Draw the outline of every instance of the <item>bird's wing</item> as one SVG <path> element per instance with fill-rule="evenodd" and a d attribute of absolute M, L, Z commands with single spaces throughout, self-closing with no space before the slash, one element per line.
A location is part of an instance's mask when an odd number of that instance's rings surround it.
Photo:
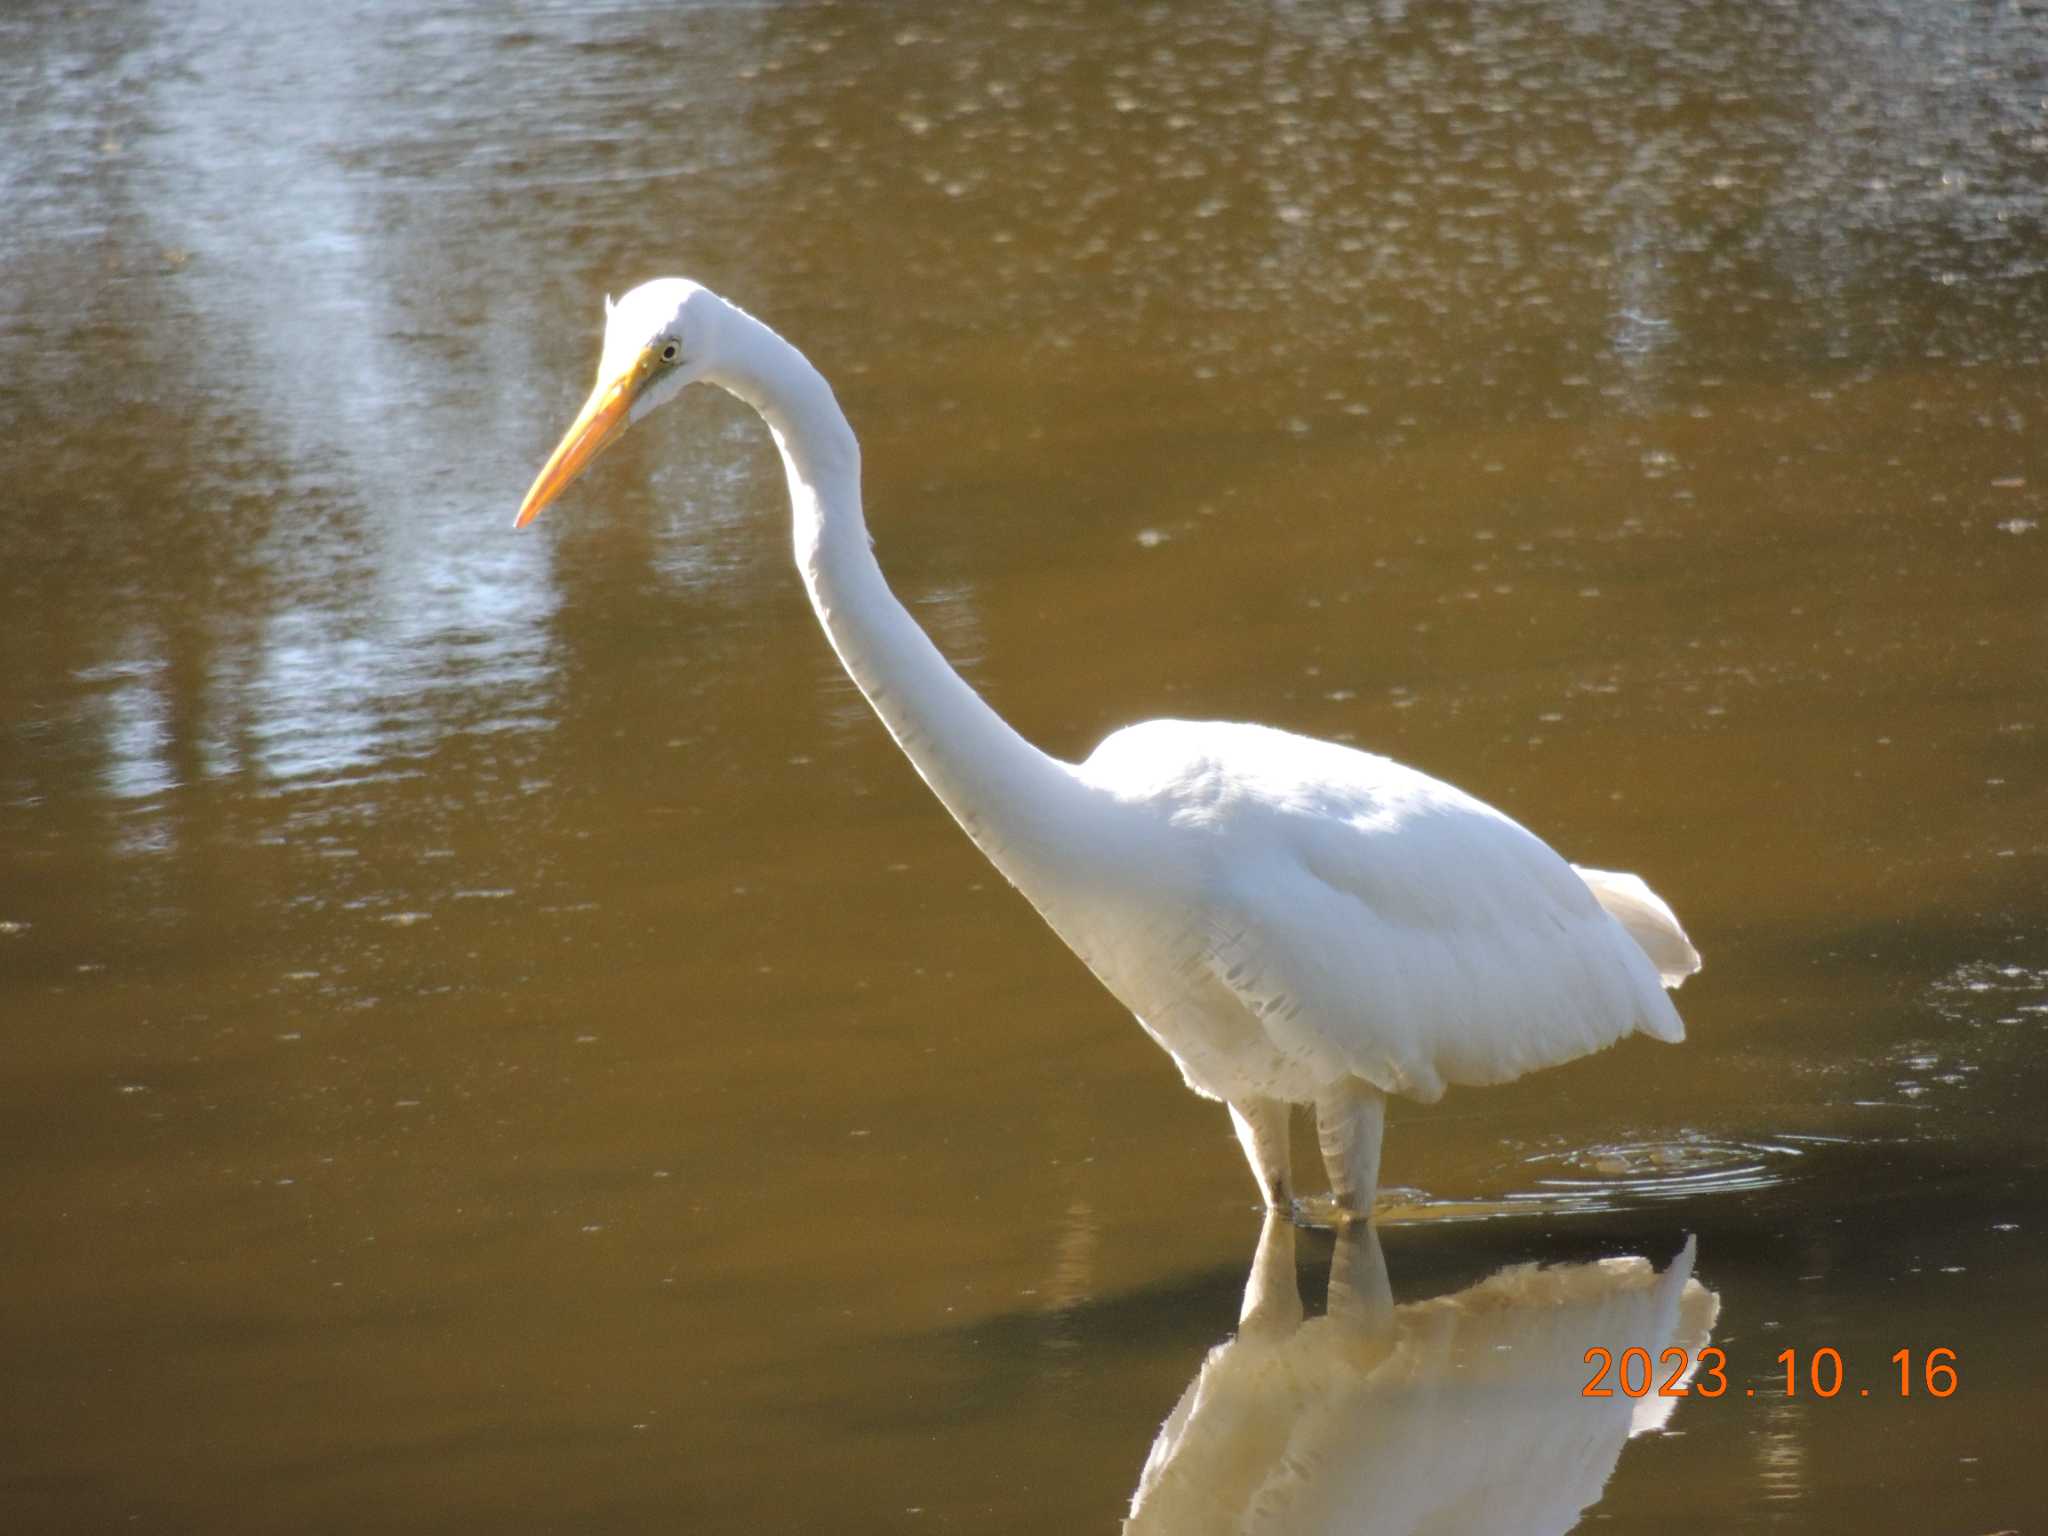
<path fill-rule="evenodd" d="M 1666 987 L 1675 989 L 1701 968 L 1701 958 L 1668 905 L 1634 874 L 1574 866 L 1576 873 L 1592 891 L 1597 900 L 1650 957 Z"/>
<path fill-rule="evenodd" d="M 1665 1039 L 1683 1037 L 1654 965 L 1567 863 L 1525 829 L 1481 804 L 1418 775 L 1397 796 L 1379 792 L 1350 808 L 1328 796 L 1269 809 L 1233 856 L 1219 860 L 1204 899 L 1205 961 L 1216 979 L 1251 1012 L 1276 1048 L 1324 1080 L 1355 1073 L 1385 1090 L 1433 1101 L 1448 1084 L 1496 1083 L 1595 1051 L 1640 1027 Z"/>

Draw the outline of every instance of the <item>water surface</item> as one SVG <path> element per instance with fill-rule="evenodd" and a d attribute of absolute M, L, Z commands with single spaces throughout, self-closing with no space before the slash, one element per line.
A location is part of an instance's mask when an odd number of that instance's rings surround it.
<path fill-rule="evenodd" d="M 1030 738 L 1068 756 L 1151 714 L 1252 718 L 1389 752 L 1500 804 L 1583 863 L 1640 870 L 1682 913 L 1708 964 L 1679 997 L 1692 1034 L 1392 1114 L 1384 1173 L 1403 1198 L 1381 1235 L 1392 1304 L 1422 1318 L 1518 1265 L 1693 1258 L 1733 1386 L 1629 1440 L 1586 1493 L 1605 1529 L 2018 1529 L 2038 1506 L 2048 1002 L 2043 356 L 2048 347 L 2048 21 L 2036 8 L 1911 5 L 1002 6 L 227 5 L 21 7 L 0 22 L 0 77 L 17 125 L 0 154 L 0 422 L 11 451 L 0 526 L 0 1138 L 7 1258 L 0 1266 L 0 1500 L 24 1529 L 1115 1529 L 1165 1419 L 1236 1324 L 1261 1225 L 1231 1132 L 958 835 L 836 669 L 790 570 L 780 469 L 757 421 L 705 392 L 644 426 L 530 531 L 508 530 L 518 496 L 587 388 L 606 292 L 679 271 L 769 318 L 831 376 L 864 442 L 870 518 L 889 577 L 955 662 Z M 1958 1391 L 1899 1396 L 1894 1352 L 1958 1351 Z M 1786 1393 L 1780 1351 L 1843 1356 L 1843 1394 Z M 1296 1260 L 1312 1318 L 1326 1305 L 1331 1240 L 1304 1236 Z M 1366 1461 L 1416 1428 L 1389 1405 L 1350 1428 Z"/>

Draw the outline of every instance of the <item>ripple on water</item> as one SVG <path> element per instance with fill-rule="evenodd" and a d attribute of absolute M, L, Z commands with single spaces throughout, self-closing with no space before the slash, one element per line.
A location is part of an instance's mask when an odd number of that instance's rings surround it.
<path fill-rule="evenodd" d="M 1383 1190 L 1375 1215 L 1381 1223 L 1482 1219 L 1611 1211 L 1649 1203 L 1765 1189 L 1791 1182 L 1799 1159 L 1834 1137 L 1791 1136 L 1765 1141 L 1687 1134 L 1663 1140 L 1604 1142 L 1581 1147 L 1556 1147 L 1520 1159 L 1508 1176 L 1517 1187 L 1495 1198 L 1472 1200 L 1438 1199 L 1413 1189 Z"/>
<path fill-rule="evenodd" d="M 1929 989 L 1933 1010 L 1947 1020 L 1970 1024 L 2022 1025 L 2048 1021 L 2048 969 L 2006 962 L 1974 961 L 1959 965 Z"/>
<path fill-rule="evenodd" d="M 1670 1140 L 1617 1142 L 1546 1152 L 1523 1160 L 1521 1167 L 1535 1172 L 1536 1191 L 1509 1196 L 1510 1201 L 1607 1208 L 1639 1202 L 1769 1188 L 1789 1181 L 1796 1160 L 1805 1155 L 1812 1138 L 1785 1138 L 1768 1142 L 1688 1134 Z"/>

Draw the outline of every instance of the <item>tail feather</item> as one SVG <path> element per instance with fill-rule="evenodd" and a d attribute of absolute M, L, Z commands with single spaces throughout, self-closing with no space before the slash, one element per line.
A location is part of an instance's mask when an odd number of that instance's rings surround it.
<path fill-rule="evenodd" d="M 1676 988 L 1701 967 L 1701 958 L 1668 905 L 1635 874 L 1597 870 L 1573 866 L 1603 907 L 1648 955 L 1666 988 Z"/>

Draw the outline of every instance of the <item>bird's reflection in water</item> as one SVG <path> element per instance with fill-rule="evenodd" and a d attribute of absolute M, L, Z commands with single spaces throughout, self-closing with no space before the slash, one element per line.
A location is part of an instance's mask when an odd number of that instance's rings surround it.
<path fill-rule="evenodd" d="M 1679 1400 L 1659 1394 L 1673 1367 L 1656 1368 L 1662 1350 L 1680 1347 L 1695 1364 L 1719 1311 L 1718 1297 L 1692 1278 L 1694 1240 L 1660 1273 L 1644 1258 L 1508 1267 L 1456 1294 L 1395 1306 L 1377 1233 L 1370 1223 L 1340 1233 L 1332 1262 L 1327 1315 L 1306 1322 L 1296 1281 L 1293 1226 L 1268 1216 L 1251 1270 L 1237 1336 L 1213 1349 L 1156 1437 L 1133 1499 L 1125 1533 L 1278 1532 L 1565 1532 L 1598 1499 L 1627 1438 L 1663 1427 Z M 1632 1346 L 1647 1350 L 1654 1373 L 1647 1396 L 1584 1397 L 1595 1346 L 1618 1360 Z"/>

